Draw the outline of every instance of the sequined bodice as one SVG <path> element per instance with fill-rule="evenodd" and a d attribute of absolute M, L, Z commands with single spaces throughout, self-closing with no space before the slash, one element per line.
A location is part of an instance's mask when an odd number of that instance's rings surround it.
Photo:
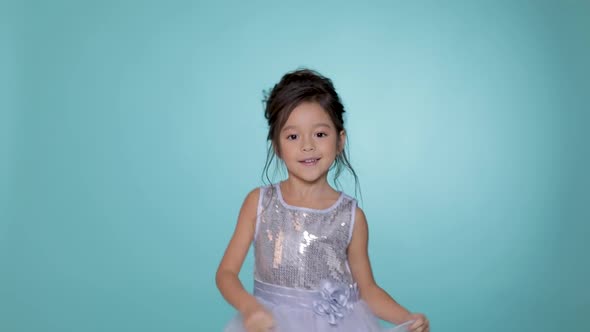
<path fill-rule="evenodd" d="M 328 279 L 349 284 L 353 282 L 347 260 L 346 250 L 351 237 L 356 207 L 356 200 L 344 194 L 328 209 L 320 210 L 296 207 L 286 204 L 281 195 L 279 185 L 261 187 L 254 244 L 255 252 L 255 279 L 264 282 L 281 286 L 308 289 L 315 289 L 323 279 Z"/>

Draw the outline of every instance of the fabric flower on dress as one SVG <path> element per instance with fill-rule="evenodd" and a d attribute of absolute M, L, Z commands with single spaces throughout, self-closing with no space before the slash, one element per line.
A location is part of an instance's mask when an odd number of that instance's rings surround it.
<path fill-rule="evenodd" d="M 337 325 L 338 319 L 342 319 L 348 311 L 353 308 L 353 303 L 351 297 L 352 295 L 356 295 L 357 289 L 355 284 L 351 286 L 344 283 L 335 282 L 328 280 L 322 280 L 320 283 L 320 287 L 318 291 L 321 299 L 314 301 L 313 306 L 314 312 L 319 315 L 327 317 L 329 324 L 333 325 Z"/>

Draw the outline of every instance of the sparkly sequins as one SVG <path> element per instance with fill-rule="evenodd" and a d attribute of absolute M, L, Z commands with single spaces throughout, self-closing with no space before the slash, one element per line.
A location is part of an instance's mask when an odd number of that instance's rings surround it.
<path fill-rule="evenodd" d="M 306 253 L 305 252 L 305 249 L 310 245 L 312 241 L 317 239 L 318 237 L 314 235 L 309 233 L 308 231 L 304 231 L 303 234 L 303 243 L 300 243 L 299 249 L 299 253 L 302 254 Z"/>
<path fill-rule="evenodd" d="M 280 265 L 282 261 L 283 243 L 284 237 L 284 233 L 281 231 L 279 231 L 277 239 L 274 246 L 273 264 L 273 268 L 278 268 Z"/>
<path fill-rule="evenodd" d="M 318 210 L 288 206 L 280 197 L 279 187 L 275 185 L 261 188 L 260 213 L 258 217 L 258 232 L 255 238 L 255 278 L 260 281 L 281 286 L 310 289 L 316 288 L 322 279 L 329 279 L 339 282 L 352 283 L 352 277 L 348 268 L 346 252 L 350 238 L 356 202 L 353 198 L 343 194 L 336 204 L 326 210 Z"/>

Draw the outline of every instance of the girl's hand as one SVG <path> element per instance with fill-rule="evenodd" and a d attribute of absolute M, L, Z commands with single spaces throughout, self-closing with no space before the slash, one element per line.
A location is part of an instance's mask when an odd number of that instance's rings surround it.
<path fill-rule="evenodd" d="M 247 311 L 243 315 L 243 323 L 245 328 L 247 332 L 265 332 L 272 331 L 274 324 L 274 320 L 271 314 L 262 306 L 257 307 Z"/>
<path fill-rule="evenodd" d="M 429 321 L 425 315 L 420 313 L 413 313 L 415 314 L 411 314 L 407 320 L 412 320 L 416 321 L 410 326 L 410 331 L 413 332 L 430 332 Z"/>

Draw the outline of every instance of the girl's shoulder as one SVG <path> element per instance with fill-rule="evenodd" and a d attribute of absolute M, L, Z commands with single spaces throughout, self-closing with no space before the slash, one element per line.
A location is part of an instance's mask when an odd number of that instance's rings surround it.
<path fill-rule="evenodd" d="M 257 209 L 258 204 L 261 191 L 261 187 L 257 187 L 249 191 L 244 200 L 242 204 L 242 209 L 245 210 L 252 210 L 256 211 Z"/>
<path fill-rule="evenodd" d="M 244 201 L 244 206 L 255 210 L 260 213 L 260 206 L 263 200 L 264 200 L 264 196 L 272 195 L 273 184 L 265 185 L 254 188 L 248 192 Z"/>

